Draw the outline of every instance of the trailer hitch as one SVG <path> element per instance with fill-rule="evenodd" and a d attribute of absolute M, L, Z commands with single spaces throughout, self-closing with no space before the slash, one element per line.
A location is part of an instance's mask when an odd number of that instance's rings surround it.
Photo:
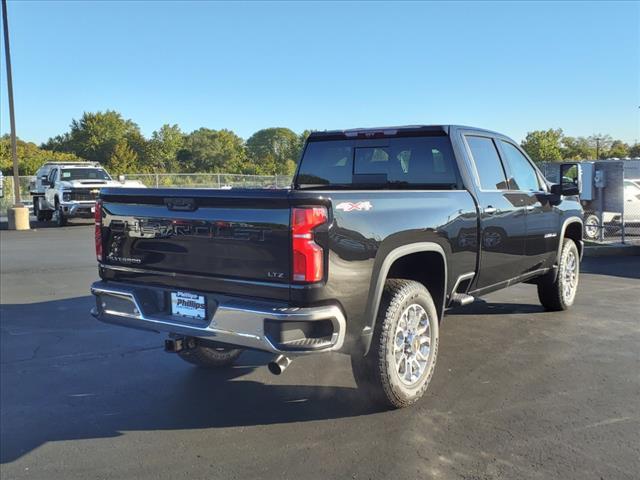
<path fill-rule="evenodd" d="M 175 338 L 169 338 L 165 340 L 164 344 L 164 348 L 165 352 L 170 353 L 178 353 L 183 351 L 195 349 L 197 345 L 197 339 L 193 337 L 177 337 Z"/>

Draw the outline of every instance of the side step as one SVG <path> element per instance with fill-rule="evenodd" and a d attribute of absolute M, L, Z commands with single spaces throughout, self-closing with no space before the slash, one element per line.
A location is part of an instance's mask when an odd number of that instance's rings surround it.
<path fill-rule="evenodd" d="M 461 293 L 454 293 L 451 298 L 450 303 L 451 306 L 462 306 L 470 304 L 475 301 L 475 297 L 467 294 Z"/>

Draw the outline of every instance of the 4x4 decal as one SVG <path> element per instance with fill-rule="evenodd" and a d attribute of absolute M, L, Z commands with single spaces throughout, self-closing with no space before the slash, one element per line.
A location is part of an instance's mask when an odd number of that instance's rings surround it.
<path fill-rule="evenodd" d="M 335 206 L 336 210 L 341 210 L 346 212 L 357 211 L 368 211 L 372 209 L 373 205 L 368 201 L 363 201 L 359 202 L 354 202 L 356 203 L 348 202 L 342 202 Z"/>

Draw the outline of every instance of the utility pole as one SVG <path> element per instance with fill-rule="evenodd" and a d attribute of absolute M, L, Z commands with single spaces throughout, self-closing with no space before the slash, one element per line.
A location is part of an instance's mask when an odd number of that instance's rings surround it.
<path fill-rule="evenodd" d="M 20 192 L 18 180 L 19 174 L 17 156 L 16 138 L 15 129 L 15 119 L 13 97 L 13 93 L 12 74 L 10 52 L 8 27 L 7 8 L 6 0 L 2 0 L 3 27 L 5 48 L 8 93 L 10 125 L 11 151 L 12 155 L 14 179 L 14 198 L 16 206 L 21 204 Z"/>
<path fill-rule="evenodd" d="M 596 142 L 596 160 L 600 160 L 599 155 L 600 138 L 598 137 L 595 138 Z M 7 0 L 2 0 L 5 1 Z"/>
<path fill-rule="evenodd" d="M 11 150 L 13 165 L 14 201 L 14 207 L 8 210 L 9 224 L 9 228 L 20 230 L 29 229 L 29 210 L 22 204 L 20 195 L 19 172 L 17 155 L 15 117 L 13 95 L 13 88 L 8 24 L 7 7 L 7 0 L 2 0 L 3 29 L 4 35 L 7 77 L 8 97 L 9 105 Z"/>

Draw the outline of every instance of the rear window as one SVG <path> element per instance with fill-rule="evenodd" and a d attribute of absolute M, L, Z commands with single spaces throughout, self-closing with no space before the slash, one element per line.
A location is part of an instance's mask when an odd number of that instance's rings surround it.
<path fill-rule="evenodd" d="M 445 136 L 436 137 L 405 137 L 376 140 L 347 140 L 313 141 L 308 144 L 301 162 L 296 185 L 302 188 L 330 186 L 345 186 L 349 187 L 368 186 L 384 186 L 388 188 L 456 188 L 458 181 L 457 169 L 449 138 Z"/>

